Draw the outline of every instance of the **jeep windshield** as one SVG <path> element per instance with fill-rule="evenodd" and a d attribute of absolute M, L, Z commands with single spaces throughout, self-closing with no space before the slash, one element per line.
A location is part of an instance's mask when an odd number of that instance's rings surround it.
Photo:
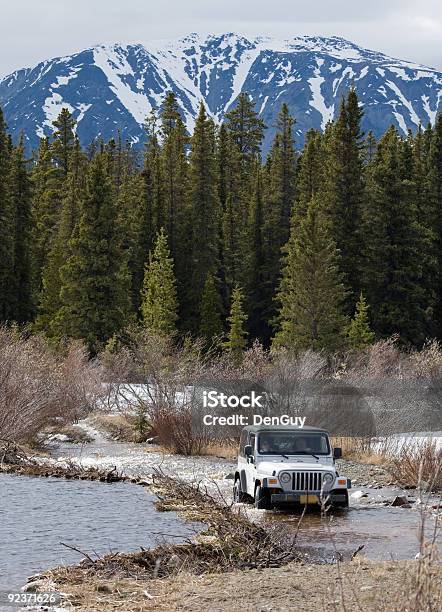
<path fill-rule="evenodd" d="M 259 454 L 266 455 L 326 455 L 330 455 L 330 447 L 327 435 L 321 433 L 291 432 L 279 431 L 281 432 L 263 432 L 258 435 L 258 450 Z"/>

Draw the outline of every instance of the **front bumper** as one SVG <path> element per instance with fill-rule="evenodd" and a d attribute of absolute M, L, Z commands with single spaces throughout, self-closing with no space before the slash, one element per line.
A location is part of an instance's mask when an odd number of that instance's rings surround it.
<path fill-rule="evenodd" d="M 318 505 L 324 502 L 329 503 L 345 503 L 347 500 L 347 493 L 345 488 L 341 491 L 335 491 L 328 493 L 324 493 L 322 497 L 318 494 L 310 493 L 306 494 L 300 493 L 271 493 L 271 504 L 278 504 L 289 503 L 302 505 L 309 504 Z"/>

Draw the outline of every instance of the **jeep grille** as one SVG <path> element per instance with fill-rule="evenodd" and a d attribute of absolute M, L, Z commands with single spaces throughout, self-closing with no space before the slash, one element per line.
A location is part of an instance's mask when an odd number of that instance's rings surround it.
<path fill-rule="evenodd" d="M 293 490 L 298 491 L 322 491 L 322 472 L 293 472 Z"/>

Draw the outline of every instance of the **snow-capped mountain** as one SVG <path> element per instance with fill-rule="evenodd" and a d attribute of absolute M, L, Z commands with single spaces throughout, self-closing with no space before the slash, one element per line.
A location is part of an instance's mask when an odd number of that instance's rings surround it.
<path fill-rule="evenodd" d="M 191 132 L 200 102 L 204 101 L 208 111 L 217 121 L 221 121 L 225 112 L 233 106 L 240 92 L 248 92 L 256 104 L 256 108 L 269 128 L 266 133 L 265 151 L 273 136 L 276 118 L 282 103 L 286 102 L 296 121 L 296 135 L 299 146 L 308 127 L 323 128 L 338 112 L 341 98 L 351 86 L 355 87 L 364 106 L 364 130 L 372 130 L 379 137 L 392 122 L 403 132 L 434 120 L 442 102 L 442 74 L 431 68 L 391 58 L 383 54 L 365 49 L 343 39 L 306 36 L 285 40 L 262 37 L 249 39 L 231 33 L 205 36 L 193 34 L 176 41 L 158 41 L 147 44 L 128 44 L 100 45 L 70 56 L 45 61 L 32 68 L 19 70 L 0 81 L 0 104 L 3 108 L 10 131 L 16 136 L 23 131 L 30 147 L 36 147 L 39 137 L 51 134 L 53 121 L 64 105 L 74 114 L 78 124 L 78 134 L 83 144 L 88 144 L 97 134 L 108 140 L 119 130 L 135 144 L 143 142 L 143 123 L 152 107 L 159 107 L 167 91 L 175 91 L 187 127 Z"/>

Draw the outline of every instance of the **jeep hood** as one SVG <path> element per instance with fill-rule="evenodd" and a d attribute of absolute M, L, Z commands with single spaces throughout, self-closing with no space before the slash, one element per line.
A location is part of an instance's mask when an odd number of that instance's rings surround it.
<path fill-rule="evenodd" d="M 308 461 L 290 461 L 265 461 L 257 463 L 257 471 L 265 475 L 272 475 L 275 471 L 277 475 L 281 471 L 322 471 L 335 472 L 335 468 L 333 465 L 329 465 L 318 462 L 319 463 Z"/>

